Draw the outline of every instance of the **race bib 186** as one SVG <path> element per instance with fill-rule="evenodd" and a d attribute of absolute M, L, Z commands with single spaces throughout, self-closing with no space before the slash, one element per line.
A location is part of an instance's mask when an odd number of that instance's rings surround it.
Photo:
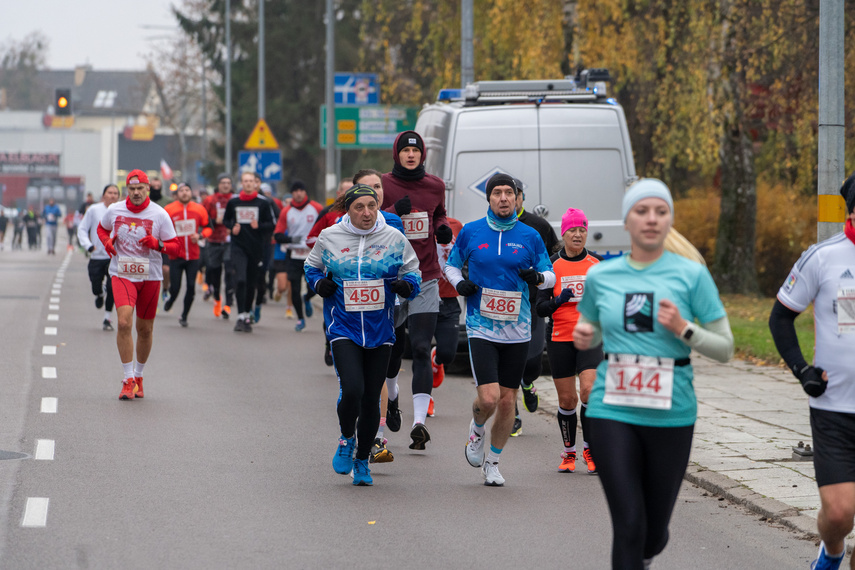
<path fill-rule="evenodd" d="M 133 278 L 148 279 L 150 268 L 150 258 L 132 257 L 121 256 L 117 258 L 117 272 L 119 277 L 126 278 Z"/>
<path fill-rule="evenodd" d="M 481 293 L 480 312 L 482 316 L 495 320 L 508 321 L 515 321 L 519 319 L 522 297 L 522 293 L 517 291 L 508 291 L 486 288 L 482 288 Z"/>
<path fill-rule="evenodd" d="M 383 309 L 385 304 L 385 291 L 384 284 L 382 279 L 364 281 L 356 280 L 343 281 L 343 289 L 345 305 L 346 312 L 359 312 Z"/>

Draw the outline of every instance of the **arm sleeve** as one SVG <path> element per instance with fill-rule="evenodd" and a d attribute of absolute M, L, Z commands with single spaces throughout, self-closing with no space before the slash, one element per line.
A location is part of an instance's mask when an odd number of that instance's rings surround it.
<path fill-rule="evenodd" d="M 685 343 L 698 352 L 719 362 L 726 362 L 732 358 L 734 350 L 734 341 L 727 316 L 720 318 L 697 327 L 690 325 L 694 330 L 693 337 Z"/>
<path fill-rule="evenodd" d="M 102 223 L 99 223 L 97 229 L 97 234 L 103 245 L 107 243 L 106 242 L 110 239 L 110 234 L 111 232 L 103 227 Z"/>
<path fill-rule="evenodd" d="M 235 210 L 233 203 L 232 204 L 231 199 L 227 204 L 224 212 L 223 219 L 223 224 L 230 232 L 236 223 Z"/>
<path fill-rule="evenodd" d="M 800 347 L 794 323 L 800 313 L 792 310 L 785 306 L 780 300 L 776 300 L 769 318 L 769 328 L 776 347 L 781 356 L 791 370 L 800 369 L 807 365 Z"/>
<path fill-rule="evenodd" d="M 554 299 L 553 288 L 539 290 L 537 293 L 536 302 L 536 314 L 542 318 L 550 317 L 557 309 Z"/>
<path fill-rule="evenodd" d="M 84 250 L 88 250 L 93 245 L 90 239 L 89 233 L 91 228 L 93 215 L 90 215 L 91 209 L 87 211 L 77 229 L 77 236 L 79 244 Z"/>

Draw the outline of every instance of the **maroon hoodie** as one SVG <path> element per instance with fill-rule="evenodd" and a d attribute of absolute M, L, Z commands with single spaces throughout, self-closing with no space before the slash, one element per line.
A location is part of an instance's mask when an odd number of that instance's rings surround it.
<path fill-rule="evenodd" d="M 448 225 L 445 206 L 445 184 L 441 178 L 424 172 L 424 165 L 426 150 L 420 136 L 413 131 L 406 131 L 399 134 L 393 146 L 393 152 L 396 165 L 393 171 L 382 175 L 382 182 L 384 198 L 382 208 L 390 213 L 396 213 L 394 203 L 405 196 L 409 196 L 412 206 L 411 214 L 402 218 L 410 243 L 419 259 L 423 281 L 440 278 L 442 271 L 439 266 L 435 236 L 435 229 L 441 225 Z M 404 135 L 417 137 L 423 150 L 419 168 L 412 170 L 405 169 L 401 164 L 397 153 L 399 139 Z M 414 237 L 410 235 L 420 229 L 427 232 L 426 237 Z M 407 173 L 407 180 L 400 177 L 397 173 Z M 423 213 L 427 214 L 426 227 L 422 227 L 425 218 Z"/>

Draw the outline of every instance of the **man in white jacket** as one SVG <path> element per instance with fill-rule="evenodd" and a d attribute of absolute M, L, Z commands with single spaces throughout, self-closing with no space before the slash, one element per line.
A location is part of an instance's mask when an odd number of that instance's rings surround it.
<path fill-rule="evenodd" d="M 93 293 L 95 297 L 95 305 L 99 310 L 103 307 L 105 311 L 102 326 L 104 331 L 114 331 L 111 320 L 111 316 L 114 302 L 109 274 L 110 257 L 105 250 L 97 234 L 97 227 L 110 205 L 118 201 L 120 194 L 118 187 L 113 184 L 109 184 L 103 189 L 101 202 L 94 204 L 87 209 L 82 221 L 78 226 L 77 235 L 80 246 L 89 253 L 88 271 Z M 105 289 L 103 283 L 106 278 L 106 301 L 105 298 Z"/>

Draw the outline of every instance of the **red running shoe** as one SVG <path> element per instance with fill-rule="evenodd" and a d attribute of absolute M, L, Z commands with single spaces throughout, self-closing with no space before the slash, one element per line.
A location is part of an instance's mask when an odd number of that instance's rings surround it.
<path fill-rule="evenodd" d="M 140 398 L 138 399 L 144 398 L 143 387 L 143 377 L 136 377 L 135 380 L 135 384 L 136 382 L 137 389 L 135 393 L 135 398 Z"/>
<path fill-rule="evenodd" d="M 431 362 L 433 377 L 433 387 L 436 388 L 440 386 L 444 380 L 445 373 L 444 370 L 444 365 L 440 364 L 436 364 L 436 347 L 433 347 L 431 351 Z"/>
<path fill-rule="evenodd" d="M 133 400 L 135 397 L 135 393 L 137 389 L 137 385 L 135 379 L 132 378 L 127 380 L 123 381 L 123 386 L 119 398 L 121 400 Z"/>

